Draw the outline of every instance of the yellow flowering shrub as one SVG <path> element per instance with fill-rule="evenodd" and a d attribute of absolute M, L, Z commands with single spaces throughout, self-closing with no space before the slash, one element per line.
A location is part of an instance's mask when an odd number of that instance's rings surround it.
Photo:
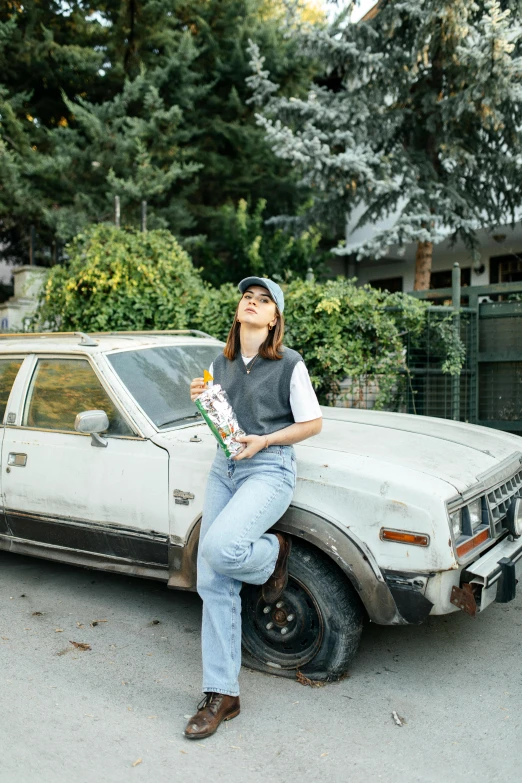
<path fill-rule="evenodd" d="M 193 266 L 189 255 L 184 251 L 171 233 L 165 230 L 156 230 L 143 233 L 128 229 L 119 229 L 107 223 L 88 226 L 66 249 L 69 257 L 67 265 L 58 265 L 51 268 L 43 292 L 37 316 L 38 323 L 52 329 L 94 331 L 163 329 L 187 328 L 192 325 L 204 288 L 199 273 Z"/>

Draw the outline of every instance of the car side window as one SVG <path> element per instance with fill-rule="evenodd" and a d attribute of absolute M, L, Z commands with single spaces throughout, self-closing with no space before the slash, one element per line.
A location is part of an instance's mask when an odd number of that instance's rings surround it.
<path fill-rule="evenodd" d="M 87 360 L 74 358 L 60 359 L 39 359 L 32 378 L 24 410 L 23 426 L 35 428 L 57 430 L 74 432 L 74 424 L 77 413 L 89 410 L 104 410 L 108 417 L 110 425 L 106 435 L 130 435 L 134 434 L 121 415 L 105 391 L 92 368 Z"/>
<path fill-rule="evenodd" d="M 0 422 L 3 422 L 9 396 L 15 379 L 23 361 L 23 358 L 2 358 L 0 361 Z"/>

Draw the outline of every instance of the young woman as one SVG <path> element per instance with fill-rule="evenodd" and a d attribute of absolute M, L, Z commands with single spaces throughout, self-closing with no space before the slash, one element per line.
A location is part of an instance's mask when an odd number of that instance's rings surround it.
<path fill-rule="evenodd" d="M 301 354 L 282 346 L 284 298 L 281 288 L 271 279 L 250 277 L 239 282 L 240 300 L 224 351 L 215 360 L 210 371 L 216 383 L 226 390 L 241 427 L 248 434 L 238 439 L 247 446 L 235 459 L 227 459 L 219 446 L 209 475 L 205 497 L 198 555 L 198 591 L 203 601 L 202 644 L 204 698 L 185 730 L 185 737 L 192 739 L 205 738 L 214 733 L 222 720 L 230 720 L 240 712 L 238 676 L 241 664 L 241 612 L 240 589 L 243 582 L 262 586 L 263 598 L 269 606 L 275 603 L 286 587 L 290 539 L 282 534 L 267 532 L 281 517 L 290 505 L 296 481 L 295 455 L 292 445 L 320 432 L 322 425 L 321 412 Z M 195 378 L 190 387 L 192 401 L 205 390 L 203 378 Z"/>

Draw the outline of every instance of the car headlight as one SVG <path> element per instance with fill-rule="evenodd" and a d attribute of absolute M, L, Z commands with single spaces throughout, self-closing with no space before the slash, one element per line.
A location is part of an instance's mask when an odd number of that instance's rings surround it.
<path fill-rule="evenodd" d="M 505 522 L 506 526 L 513 536 L 517 538 L 522 535 L 522 498 L 518 497 L 519 498 L 513 498 L 508 510 Z"/>
<path fill-rule="evenodd" d="M 450 514 L 450 521 L 454 539 L 455 541 L 461 536 L 462 532 L 462 513 L 461 509 L 460 509 Z"/>
<path fill-rule="evenodd" d="M 466 508 L 471 530 L 471 535 L 482 523 L 482 503 L 480 498 L 468 504 Z"/>

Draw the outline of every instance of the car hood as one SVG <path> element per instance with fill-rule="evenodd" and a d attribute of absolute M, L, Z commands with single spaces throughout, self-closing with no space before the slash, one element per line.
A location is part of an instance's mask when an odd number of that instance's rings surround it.
<path fill-rule="evenodd" d="M 474 485 L 483 475 L 496 470 L 501 462 L 522 457 L 522 438 L 488 428 L 435 418 L 383 412 L 323 407 L 323 428 L 320 434 L 300 444 L 298 448 L 301 453 L 308 449 L 319 449 L 363 457 L 415 471 L 443 480 L 461 492 Z"/>
<path fill-rule="evenodd" d="M 298 477 L 304 480 L 313 480 L 323 472 L 321 468 L 327 462 L 331 469 L 338 468 L 338 472 L 327 480 L 342 484 L 340 477 L 349 472 L 359 474 L 366 472 L 380 480 L 386 472 L 386 464 L 393 466 L 395 475 L 402 468 L 409 473 L 408 481 L 413 481 L 415 472 L 448 485 L 460 493 L 485 479 L 484 474 L 496 473 L 500 464 L 522 457 L 522 438 L 488 428 L 435 418 L 364 410 L 323 407 L 323 428 L 321 433 L 297 445 Z M 195 422 L 176 429 L 156 434 L 152 441 L 170 451 L 175 460 L 179 454 L 178 447 L 187 445 L 194 437 L 198 440 L 193 463 L 190 453 L 183 452 L 187 470 L 194 470 L 197 464 L 202 471 L 207 471 L 216 451 L 216 440 L 205 423 Z"/>

